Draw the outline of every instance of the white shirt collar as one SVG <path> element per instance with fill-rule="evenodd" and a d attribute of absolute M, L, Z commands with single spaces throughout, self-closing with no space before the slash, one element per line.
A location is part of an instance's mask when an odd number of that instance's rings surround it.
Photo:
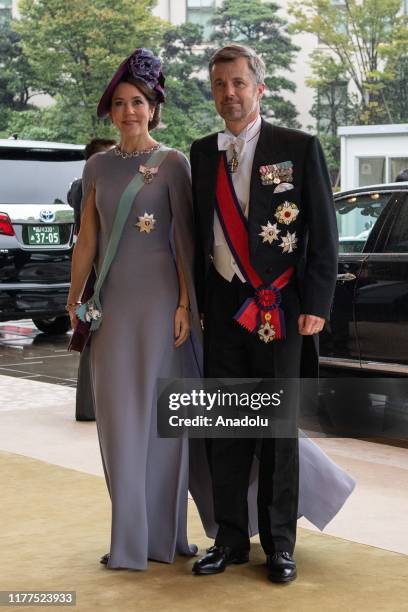
<path fill-rule="evenodd" d="M 235 137 L 243 140 L 247 143 L 258 134 L 261 126 L 261 116 L 258 114 L 255 120 L 249 123 L 236 137 L 232 132 L 226 128 L 224 131 L 224 133 L 235 138 Z"/>

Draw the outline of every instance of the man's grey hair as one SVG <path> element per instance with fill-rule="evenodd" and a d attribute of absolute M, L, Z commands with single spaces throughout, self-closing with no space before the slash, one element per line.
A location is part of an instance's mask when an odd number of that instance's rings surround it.
<path fill-rule="evenodd" d="M 248 65 L 253 74 L 254 74 L 256 83 L 259 84 L 263 83 L 265 78 L 265 64 L 261 57 L 251 48 L 243 45 L 231 44 L 216 51 L 211 58 L 209 62 L 209 67 L 210 79 L 212 75 L 212 70 L 215 64 L 231 62 L 241 57 L 245 57 L 247 59 Z"/>

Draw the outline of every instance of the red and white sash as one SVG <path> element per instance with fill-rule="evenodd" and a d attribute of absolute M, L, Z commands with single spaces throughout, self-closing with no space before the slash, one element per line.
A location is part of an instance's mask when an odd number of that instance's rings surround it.
<path fill-rule="evenodd" d="M 227 243 L 238 266 L 246 281 L 250 283 L 255 291 L 254 297 L 247 299 L 234 317 L 236 322 L 252 333 L 257 330 L 261 340 L 267 342 L 285 338 L 285 330 L 284 313 L 280 307 L 281 299 L 281 290 L 286 286 L 293 274 L 294 268 L 290 267 L 270 284 L 265 284 L 250 262 L 249 247 L 248 223 L 239 204 L 228 168 L 227 156 L 224 151 L 220 156 L 216 188 L 216 209 Z"/>

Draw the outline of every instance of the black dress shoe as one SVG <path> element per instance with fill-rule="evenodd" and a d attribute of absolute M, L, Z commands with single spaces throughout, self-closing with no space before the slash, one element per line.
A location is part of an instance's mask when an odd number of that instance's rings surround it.
<path fill-rule="evenodd" d="M 270 581 L 278 583 L 286 583 L 295 580 L 297 576 L 296 564 L 290 553 L 286 552 L 275 552 L 276 553 L 267 556 L 268 577 Z"/>
<path fill-rule="evenodd" d="M 220 573 L 224 571 L 227 565 L 234 564 L 240 564 L 247 563 L 249 559 L 248 551 L 242 551 L 238 552 L 227 546 L 213 546 L 207 550 L 207 554 L 194 563 L 192 570 L 196 575 L 207 575 Z"/>
<path fill-rule="evenodd" d="M 110 553 L 106 553 L 101 557 L 100 562 L 102 564 L 107 565 L 110 555 Z"/>

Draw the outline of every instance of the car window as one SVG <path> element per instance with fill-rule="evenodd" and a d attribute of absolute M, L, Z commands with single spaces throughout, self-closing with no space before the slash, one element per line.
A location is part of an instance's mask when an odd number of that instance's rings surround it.
<path fill-rule="evenodd" d="M 51 204 L 66 203 L 66 196 L 70 184 L 74 179 L 82 176 L 84 161 L 81 150 L 59 150 L 16 148 L 0 148 L 0 204 L 39 204 L 44 205 Z"/>
<path fill-rule="evenodd" d="M 408 195 L 406 195 L 401 202 L 395 219 L 393 221 L 392 226 L 384 247 L 381 251 L 391 253 L 408 253 Z"/>
<path fill-rule="evenodd" d="M 378 218 L 388 203 L 393 194 L 387 193 L 373 192 L 369 193 L 350 195 L 335 201 L 336 213 L 339 235 L 339 253 L 357 253 L 363 251 L 368 238 Z"/>

